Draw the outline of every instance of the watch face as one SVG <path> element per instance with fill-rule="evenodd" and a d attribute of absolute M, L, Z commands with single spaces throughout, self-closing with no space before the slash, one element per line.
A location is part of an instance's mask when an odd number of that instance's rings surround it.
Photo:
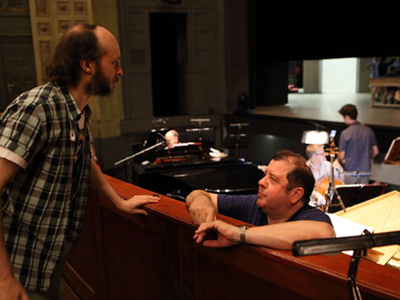
<path fill-rule="evenodd" d="M 250 226 L 248 225 L 238 225 L 238 228 L 247 230 Z"/>

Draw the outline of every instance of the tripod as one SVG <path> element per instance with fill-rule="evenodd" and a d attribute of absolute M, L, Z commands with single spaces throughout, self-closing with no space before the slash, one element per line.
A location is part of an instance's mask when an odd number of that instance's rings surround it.
<path fill-rule="evenodd" d="M 338 152 L 333 139 L 331 139 L 330 144 L 329 153 L 331 165 L 331 169 L 329 187 L 326 192 L 325 195 L 326 204 L 324 208 L 324 212 L 327 213 L 330 206 L 340 206 L 345 213 L 347 211 L 346 210 L 343 202 L 335 186 L 335 177 L 333 163 Z M 336 199 L 337 199 L 339 203 L 331 203 Z"/>

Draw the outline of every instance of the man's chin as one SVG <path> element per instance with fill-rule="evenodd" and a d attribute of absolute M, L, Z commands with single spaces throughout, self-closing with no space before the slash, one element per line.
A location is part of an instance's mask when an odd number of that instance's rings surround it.
<path fill-rule="evenodd" d="M 262 208 L 264 205 L 262 199 L 261 201 L 259 196 L 256 202 L 256 203 L 258 207 Z"/>
<path fill-rule="evenodd" d="M 94 96 L 105 97 L 109 97 L 113 95 L 114 91 L 114 89 L 112 88 L 106 92 L 100 92 L 94 95 Z"/>

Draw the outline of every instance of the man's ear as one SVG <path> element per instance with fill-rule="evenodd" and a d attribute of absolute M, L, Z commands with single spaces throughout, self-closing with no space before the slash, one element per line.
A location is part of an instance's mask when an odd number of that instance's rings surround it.
<path fill-rule="evenodd" d="M 80 65 L 82 69 L 85 73 L 92 74 L 94 71 L 94 62 L 90 60 L 85 59 L 80 61 Z"/>
<path fill-rule="evenodd" d="M 291 200 L 292 204 L 296 204 L 299 200 L 300 202 L 304 194 L 304 189 L 301 187 L 296 187 L 290 191 L 292 198 L 291 196 Z"/>

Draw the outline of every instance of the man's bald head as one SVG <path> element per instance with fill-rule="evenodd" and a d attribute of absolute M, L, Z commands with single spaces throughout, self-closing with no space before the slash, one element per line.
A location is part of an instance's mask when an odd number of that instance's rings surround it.
<path fill-rule="evenodd" d="M 99 36 L 107 36 L 112 35 L 109 31 L 102 27 L 91 24 L 78 24 L 67 31 L 60 39 L 57 45 L 53 56 L 50 63 L 46 68 L 46 80 L 56 83 L 61 86 L 76 86 L 80 79 L 81 69 L 80 64 L 82 60 L 94 61 L 96 64 L 105 52 L 104 48 L 99 41 Z"/>

